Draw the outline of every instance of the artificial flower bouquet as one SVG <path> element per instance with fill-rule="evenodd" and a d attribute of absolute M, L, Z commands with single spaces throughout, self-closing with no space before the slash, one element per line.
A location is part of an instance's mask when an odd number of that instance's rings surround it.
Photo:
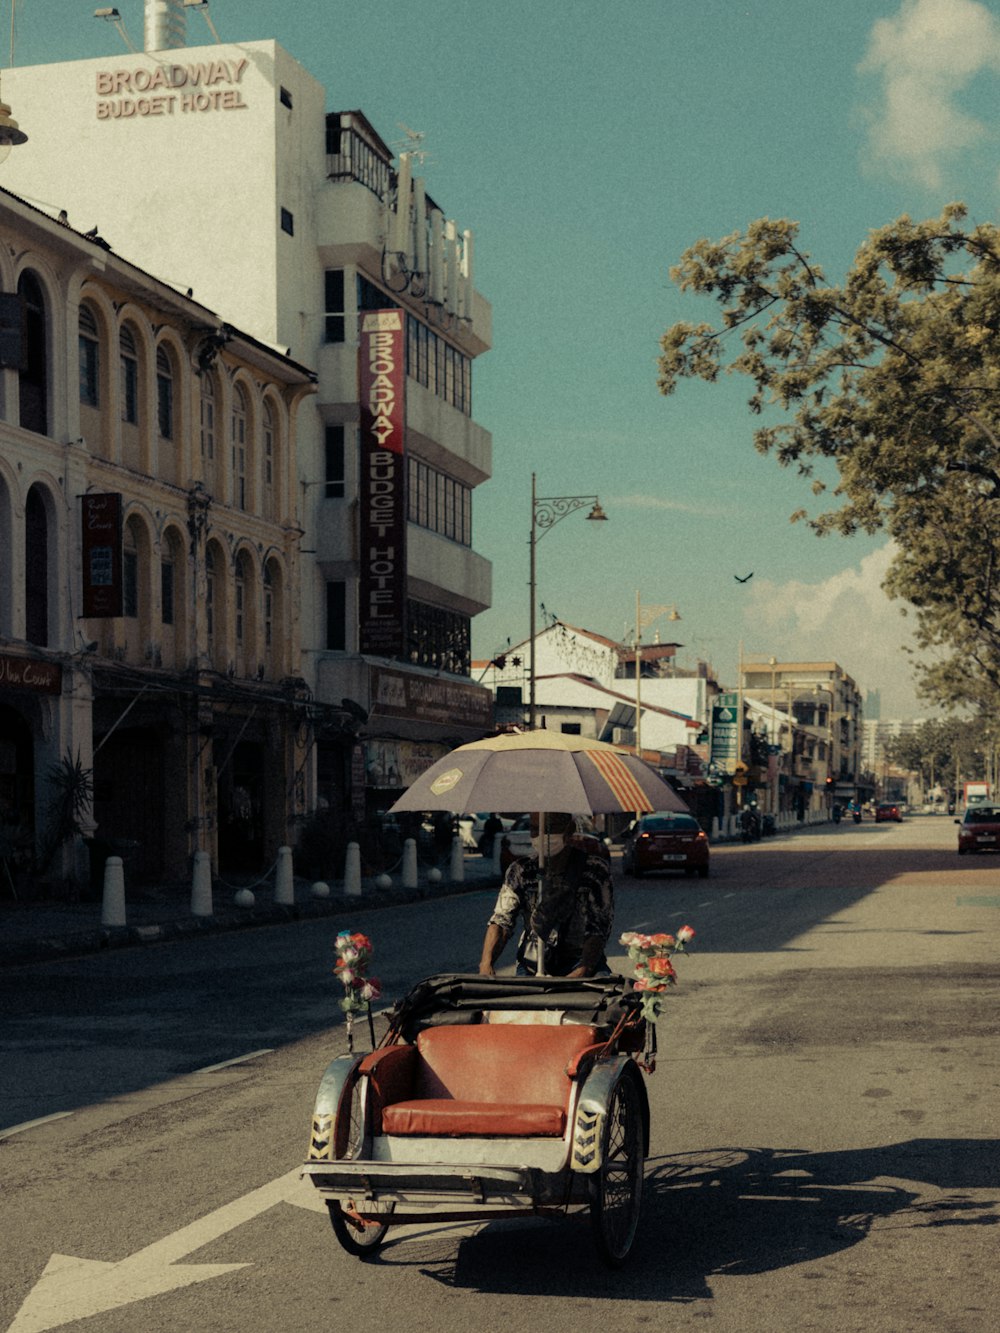
<path fill-rule="evenodd" d="M 362 933 L 346 931 L 340 931 L 335 940 L 337 959 L 334 970 L 345 988 L 345 995 L 340 1001 L 340 1006 L 347 1015 L 370 1009 L 371 1002 L 381 997 L 381 986 L 378 978 L 367 975 L 367 970 L 374 952 L 370 939 Z"/>
<path fill-rule="evenodd" d="M 686 952 L 686 946 L 694 937 L 695 931 L 686 924 L 674 935 L 667 933 L 647 934 L 628 932 L 622 933 L 619 943 L 627 949 L 633 965 L 635 977 L 634 990 L 641 994 L 641 1017 L 654 1024 L 661 1010 L 664 995 L 668 987 L 676 983 L 676 974 L 670 958 L 673 954 Z"/>

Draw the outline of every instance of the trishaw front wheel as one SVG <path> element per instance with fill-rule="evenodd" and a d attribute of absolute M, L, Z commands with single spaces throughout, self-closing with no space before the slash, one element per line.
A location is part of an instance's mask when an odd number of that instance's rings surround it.
<path fill-rule="evenodd" d="M 328 1202 L 330 1220 L 335 1234 L 341 1246 L 350 1254 L 363 1258 L 373 1256 L 382 1245 L 390 1223 L 376 1220 L 379 1215 L 389 1217 L 395 1209 L 395 1202 L 376 1203 L 366 1202 L 361 1205 L 365 1214 L 363 1218 L 352 1206 L 345 1208 L 338 1200 Z"/>
<path fill-rule="evenodd" d="M 602 1137 L 602 1157 L 600 1169 L 589 1179 L 591 1224 L 597 1248 L 603 1261 L 611 1267 L 618 1267 L 626 1261 L 634 1242 L 638 1227 L 644 1176 L 644 1139 L 643 1116 L 639 1092 L 632 1077 L 624 1076 L 615 1085 L 605 1119 Z"/>

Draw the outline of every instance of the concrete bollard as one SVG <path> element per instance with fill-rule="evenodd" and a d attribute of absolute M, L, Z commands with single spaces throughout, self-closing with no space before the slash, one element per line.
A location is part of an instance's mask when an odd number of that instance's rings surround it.
<path fill-rule="evenodd" d="M 344 890 L 345 896 L 360 897 L 362 893 L 361 880 L 360 848 L 358 842 L 349 842 L 346 852 Z"/>
<path fill-rule="evenodd" d="M 718 816 L 713 816 L 711 824 L 710 841 L 712 843 L 717 843 L 720 839 L 720 828 Z"/>
<path fill-rule="evenodd" d="M 288 846 L 283 846 L 278 849 L 274 896 L 275 903 L 281 905 L 294 905 L 294 885 L 292 849 Z"/>
<path fill-rule="evenodd" d="M 191 902 L 191 911 L 194 916 L 208 917 L 213 915 L 213 896 L 210 855 L 205 851 L 199 851 L 194 854 Z"/>
<path fill-rule="evenodd" d="M 122 927 L 126 925 L 123 865 L 122 858 L 117 856 L 109 856 L 106 861 L 103 882 L 102 925 L 110 927 Z"/>
<path fill-rule="evenodd" d="M 455 836 L 452 841 L 450 860 L 450 879 L 452 883 L 464 883 L 464 848 L 460 836 Z"/>
<path fill-rule="evenodd" d="M 330 898 L 330 889 L 328 883 L 321 881 L 317 881 L 312 884 L 311 889 L 311 896 L 315 899 L 320 900 Z"/>
<path fill-rule="evenodd" d="M 418 885 L 417 850 L 415 838 L 407 838 L 404 843 L 402 862 L 402 888 L 407 889 L 415 889 Z"/>

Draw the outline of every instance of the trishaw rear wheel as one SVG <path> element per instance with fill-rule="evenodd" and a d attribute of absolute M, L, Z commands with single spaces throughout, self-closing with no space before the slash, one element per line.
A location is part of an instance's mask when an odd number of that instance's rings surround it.
<path fill-rule="evenodd" d="M 394 1202 L 377 1203 L 365 1202 L 361 1206 L 367 1216 L 363 1218 L 347 1210 L 337 1201 L 329 1201 L 328 1206 L 331 1224 L 338 1241 L 347 1252 L 358 1257 L 371 1257 L 381 1247 L 388 1229 L 388 1222 L 376 1221 L 376 1215 L 390 1216 L 396 1207 Z"/>
<path fill-rule="evenodd" d="M 339 1243 L 348 1253 L 362 1258 L 374 1255 L 382 1245 L 389 1223 L 380 1221 L 380 1217 L 389 1218 L 395 1209 L 395 1202 L 362 1201 L 359 1208 L 353 1199 L 346 1207 L 334 1199 L 327 1203 L 332 1228 Z M 363 1153 L 365 1129 L 364 1083 L 355 1077 L 349 1089 L 350 1104 L 344 1110 L 348 1116 L 340 1153 L 342 1159 L 359 1158 Z"/>
<path fill-rule="evenodd" d="M 630 1252 L 637 1232 L 644 1176 L 644 1139 L 643 1116 L 639 1092 L 633 1078 L 626 1075 L 620 1079 L 613 1090 L 602 1134 L 602 1159 L 600 1169 L 590 1179 L 590 1214 L 595 1243 L 603 1261 L 611 1267 L 617 1267 L 624 1263 Z"/>

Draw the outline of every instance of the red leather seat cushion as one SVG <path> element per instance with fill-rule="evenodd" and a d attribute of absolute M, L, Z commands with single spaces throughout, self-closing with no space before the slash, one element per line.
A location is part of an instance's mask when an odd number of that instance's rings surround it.
<path fill-rule="evenodd" d="M 493 1103 L 473 1102 L 449 1099 L 424 1099 L 398 1103 L 384 1108 L 382 1116 L 384 1133 L 396 1135 L 420 1135 L 456 1137 L 519 1136 L 561 1137 L 565 1129 L 566 1113 L 564 1107 L 531 1104 Z"/>
<path fill-rule="evenodd" d="M 398 1135 L 489 1136 L 528 1136 L 559 1137 L 565 1132 L 567 1109 L 572 1083 L 566 1069 L 581 1052 L 594 1045 L 596 1033 L 592 1026 L 488 1024 L 471 1026 L 444 1026 L 425 1030 L 418 1037 L 414 1060 L 379 1060 L 371 1071 L 383 1132 Z M 408 1089 L 402 1087 L 407 1077 L 413 1078 Z"/>

